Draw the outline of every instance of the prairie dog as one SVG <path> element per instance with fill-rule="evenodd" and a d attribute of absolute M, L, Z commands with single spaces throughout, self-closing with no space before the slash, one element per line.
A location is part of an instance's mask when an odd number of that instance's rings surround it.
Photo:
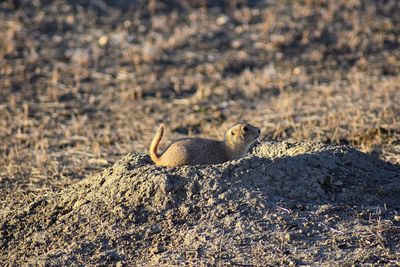
<path fill-rule="evenodd" d="M 184 138 L 176 140 L 169 145 L 162 154 L 158 154 L 157 149 L 164 132 L 164 125 L 161 124 L 150 145 L 149 153 L 152 160 L 156 165 L 171 167 L 186 165 L 211 164 L 219 164 L 231 160 L 238 159 L 246 155 L 250 146 L 256 141 L 260 134 L 260 129 L 247 123 L 242 123 L 232 126 L 225 134 L 225 138 L 223 141 L 201 138 Z"/>

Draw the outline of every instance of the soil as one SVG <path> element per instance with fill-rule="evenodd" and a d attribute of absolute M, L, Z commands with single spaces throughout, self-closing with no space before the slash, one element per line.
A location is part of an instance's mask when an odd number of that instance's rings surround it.
<path fill-rule="evenodd" d="M 264 266 L 269 265 L 400 265 L 400 59 L 400 2 L 396 0 L 255 1 L 144 1 L 7 0 L 0 3 L 0 262 L 5 265 L 204 265 Z M 160 149 L 168 144 L 167 140 L 189 136 L 198 136 L 220 139 L 229 127 L 242 120 L 261 128 L 261 142 L 255 145 L 248 157 L 219 165 L 164 168 L 152 165 L 146 152 L 159 123 L 167 125 Z"/>
<path fill-rule="evenodd" d="M 103 264 L 120 263 L 140 265 L 179 264 L 183 263 L 213 265 L 228 264 L 247 265 L 282 264 L 301 264 L 349 262 L 364 264 L 382 263 L 393 264 L 399 260 L 400 222 L 395 220 L 400 200 L 400 166 L 387 163 L 349 147 L 341 146 L 331 146 L 309 142 L 292 143 L 286 142 L 265 142 L 256 146 L 251 155 L 239 160 L 217 165 L 191 166 L 175 168 L 155 167 L 145 153 L 131 153 L 101 173 L 85 179 L 57 193 L 39 197 L 27 207 L 17 212 L 6 211 L 6 217 L 2 219 L 2 248 L 13 265 L 27 262 L 50 265 L 71 264 Z"/>

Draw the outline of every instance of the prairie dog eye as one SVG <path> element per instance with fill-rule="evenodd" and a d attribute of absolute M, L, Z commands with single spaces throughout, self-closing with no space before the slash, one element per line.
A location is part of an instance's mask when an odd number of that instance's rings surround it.
<path fill-rule="evenodd" d="M 236 134 L 235 133 L 232 129 L 231 134 L 232 136 Z"/>

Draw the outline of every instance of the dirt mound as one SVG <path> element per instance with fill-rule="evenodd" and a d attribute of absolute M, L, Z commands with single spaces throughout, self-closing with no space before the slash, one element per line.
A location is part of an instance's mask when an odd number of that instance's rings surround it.
<path fill-rule="evenodd" d="M 287 263 L 309 263 L 316 260 L 330 261 L 329 255 L 318 255 L 310 249 L 310 245 L 329 239 L 333 229 L 345 220 L 331 220 L 328 227 L 321 217 L 338 209 L 350 211 L 355 207 L 384 205 L 389 211 L 400 202 L 400 167 L 379 160 L 351 148 L 340 146 L 329 146 L 318 143 L 265 142 L 255 147 L 251 155 L 240 160 L 212 166 L 191 166 L 179 168 L 163 168 L 152 165 L 145 154 L 131 153 L 100 174 L 88 178 L 57 193 L 40 197 L 25 210 L 3 215 L 1 233 L 3 257 L 14 263 L 28 262 L 54 264 L 83 263 L 90 264 L 103 263 L 158 264 L 165 262 L 178 264 L 184 262 L 214 264 L 226 262 L 241 264 L 255 264 L 266 262 Z M 398 251 L 398 240 L 386 239 L 386 248 Z M 347 252 L 336 257 L 342 261 L 354 259 L 355 255 Z M 291 256 L 291 249 L 302 250 L 298 242 L 305 240 L 304 251 Z M 342 233 L 345 239 L 357 243 L 350 233 Z M 305 214 L 309 225 L 305 231 L 301 214 Z M 308 230 L 313 231 L 311 235 L 306 234 Z M 279 231 L 282 226 L 285 232 Z M 370 249 L 368 253 L 375 253 Z"/>

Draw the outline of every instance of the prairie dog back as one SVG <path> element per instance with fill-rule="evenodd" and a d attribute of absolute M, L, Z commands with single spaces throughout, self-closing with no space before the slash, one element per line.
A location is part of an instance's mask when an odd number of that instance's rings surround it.
<path fill-rule="evenodd" d="M 156 165 L 172 167 L 187 165 L 210 164 L 217 164 L 242 157 L 246 154 L 249 148 L 259 136 L 260 132 L 258 128 L 246 123 L 244 124 L 237 124 L 229 129 L 225 135 L 225 140 L 221 141 L 202 138 L 184 138 L 176 140 L 169 145 L 161 155 L 157 154 L 157 149 L 162 137 L 165 125 L 161 124 L 151 143 L 149 152 L 151 158 Z"/>

